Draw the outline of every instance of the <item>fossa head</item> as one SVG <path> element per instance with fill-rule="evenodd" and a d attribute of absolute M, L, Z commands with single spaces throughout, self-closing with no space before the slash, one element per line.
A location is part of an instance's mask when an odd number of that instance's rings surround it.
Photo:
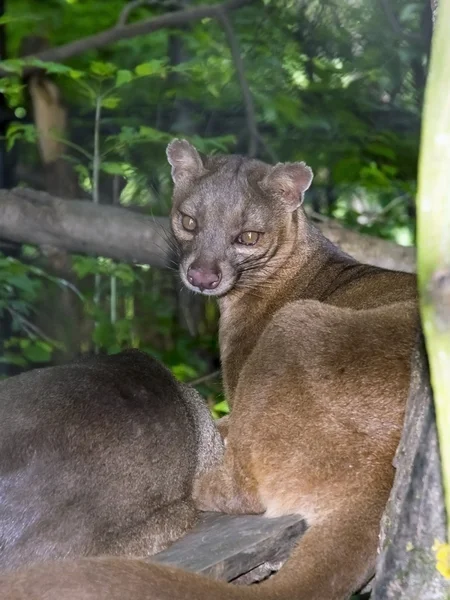
<path fill-rule="evenodd" d="M 172 168 L 174 187 L 171 224 L 180 255 L 180 271 L 182 280 L 190 290 L 212 296 L 223 296 L 235 287 L 244 286 L 266 267 L 280 249 L 293 220 L 293 216 L 302 202 L 304 193 L 309 188 L 313 177 L 311 169 L 302 162 L 282 163 L 272 166 L 256 160 L 234 155 L 203 156 L 186 140 L 174 140 L 167 146 L 167 156 Z"/>

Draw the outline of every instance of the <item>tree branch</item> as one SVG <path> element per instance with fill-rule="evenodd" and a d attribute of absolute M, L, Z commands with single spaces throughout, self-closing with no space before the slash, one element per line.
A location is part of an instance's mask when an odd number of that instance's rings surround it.
<path fill-rule="evenodd" d="M 0 190 L 0 237 L 9 240 L 41 246 L 52 246 L 62 248 L 70 252 L 103 256 L 125 262 L 150 264 L 157 267 L 168 268 L 172 260 L 167 230 L 169 221 L 165 218 L 145 216 L 121 207 L 96 205 L 87 201 L 77 200 L 69 201 L 32 190 L 17 188 L 13 190 Z"/>
<path fill-rule="evenodd" d="M 362 234 L 346 229 L 339 224 L 328 219 L 326 222 L 314 223 L 326 237 L 345 252 L 362 262 L 378 266 L 389 269 L 410 272 L 415 272 L 415 249 L 412 247 L 401 246 L 393 242 L 367 235 Z"/>
<path fill-rule="evenodd" d="M 248 131 L 249 135 L 248 156 L 254 157 L 257 153 L 260 136 L 258 129 L 252 95 L 248 83 L 238 41 L 235 34 L 229 18 L 225 10 L 221 7 L 218 13 L 218 19 L 222 25 L 228 42 L 242 94 L 243 101 L 246 115 Z"/>
<path fill-rule="evenodd" d="M 62 46 L 52 48 L 24 57 L 37 59 L 50 62 L 61 62 L 90 50 L 97 49 L 117 41 L 151 33 L 164 28 L 175 27 L 207 18 L 219 18 L 223 11 L 232 11 L 254 2 L 256 0 L 227 0 L 221 4 L 198 6 L 194 8 L 166 13 L 156 17 L 128 25 L 119 25 L 83 39 L 74 41 Z M 9 72 L 1 70 L 0 76 L 9 76 Z M 25 75 L 29 74 L 35 68 L 25 69 Z"/>
<path fill-rule="evenodd" d="M 403 37 L 404 33 L 400 24 L 397 19 L 395 13 L 394 13 L 390 4 L 390 0 L 379 0 L 379 3 L 392 30 L 395 35 L 399 37 Z"/>
<path fill-rule="evenodd" d="M 103 256 L 124 262 L 149 264 L 156 267 L 167 268 L 175 265 L 168 219 L 163 217 L 151 217 L 123 207 L 98 205 L 82 200 L 68 201 L 32 190 L 19 188 L 12 190 L 0 190 L 0 238 L 16 242 L 58 247 L 70 252 Z M 403 270 L 411 272 L 415 271 L 414 248 L 399 246 L 392 242 L 350 231 L 335 223 L 328 221 L 315 224 L 332 242 L 359 260 L 386 268 Z"/>
<path fill-rule="evenodd" d="M 117 22 L 117 26 L 124 26 L 127 22 L 130 15 L 134 10 L 143 6 L 154 7 L 159 7 L 163 6 L 165 8 L 180 8 L 180 4 L 175 0 L 168 0 L 163 2 L 160 0 L 133 0 L 128 2 L 122 11 Z"/>

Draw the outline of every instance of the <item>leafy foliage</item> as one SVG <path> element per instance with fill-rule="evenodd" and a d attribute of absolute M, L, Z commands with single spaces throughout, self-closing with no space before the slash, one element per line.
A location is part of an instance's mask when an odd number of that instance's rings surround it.
<path fill-rule="evenodd" d="M 403 243 L 414 242 L 414 195 L 421 109 L 429 45 L 428 3 L 405 0 L 389 0 L 394 22 L 387 17 L 380 3 L 367 0 L 293 2 L 289 0 L 270 0 L 245 7 L 231 16 L 254 102 L 260 137 L 257 154 L 266 161 L 305 160 L 315 169 L 315 183 L 307 199 L 309 212 L 338 219 L 348 226 Z M 21 72 L 28 66 L 40 67 L 58 85 L 69 108 L 70 128 L 67 153 L 86 195 L 97 201 L 136 206 L 148 214 L 167 214 L 170 200 L 170 179 L 164 151 L 166 143 L 177 134 L 190 138 L 201 151 L 248 151 L 247 118 L 229 46 L 219 22 L 209 19 L 175 30 L 164 29 L 84 53 L 62 64 L 19 58 L 21 45 L 32 30 L 40 30 L 50 46 L 57 46 L 95 34 L 115 25 L 126 1 L 110 0 L 106 11 L 104 0 L 49 0 L 38 5 L 31 0 L 13 0 L 3 18 L 8 28 L 9 59 L 0 65 L 12 75 L 0 79 L 0 86 L 17 118 L 8 128 L 7 145 L 15 150 L 32 175 L 40 169 L 36 130 Z M 214 305 L 182 296 L 175 273 L 161 273 L 150 267 L 122 265 L 100 258 L 73 257 L 73 270 L 83 293 L 84 319 L 92 324 L 78 350 L 96 349 L 115 352 L 128 345 L 139 346 L 165 361 L 181 379 L 192 380 L 217 367 L 216 331 L 217 311 Z M 16 288 L 11 263 L 1 262 L 0 277 L 29 310 L 43 289 L 39 278 L 26 267 L 19 281 L 31 281 L 29 290 Z M 156 4 L 131 11 L 130 22 L 148 18 L 168 10 Z M 213 402 L 220 400 L 220 382 L 213 380 L 200 388 Z M 228 410 L 223 402 L 216 407 L 220 415 Z M 113 198 L 113 182 L 121 191 Z M 32 360 L 20 346 L 24 360 Z"/>
<path fill-rule="evenodd" d="M 12 335 L 4 344 L 4 352 L 0 359 L 0 363 L 10 363 L 22 367 L 30 363 L 44 363 L 51 360 L 52 353 L 58 346 L 58 342 L 51 339 L 38 329 L 32 319 L 35 303 L 45 284 L 56 285 L 67 285 L 65 281 L 50 276 L 39 268 L 0 254 L 0 318 L 4 318 L 7 313 L 12 319 Z"/>

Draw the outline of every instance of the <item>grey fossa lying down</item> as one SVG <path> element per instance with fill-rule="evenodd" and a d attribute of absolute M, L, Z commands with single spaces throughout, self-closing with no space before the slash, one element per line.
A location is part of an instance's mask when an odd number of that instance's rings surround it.
<path fill-rule="evenodd" d="M 194 495 L 198 508 L 233 513 L 265 513 L 268 517 L 292 513 L 304 515 L 310 526 L 279 573 L 262 584 L 245 587 L 218 582 L 175 569 L 125 560 L 87 561 L 43 566 L 0 581 L 0 596 L 6 600 L 270 600 L 344 600 L 371 577 L 375 565 L 379 523 L 393 480 L 392 460 L 400 437 L 410 378 L 410 358 L 417 330 L 416 282 L 414 276 L 361 264 L 337 249 L 308 222 L 300 204 L 312 180 L 312 171 L 303 163 L 271 165 L 237 156 L 202 156 L 188 142 L 176 140 L 170 144 L 167 151 L 174 181 L 172 228 L 179 251 L 181 279 L 191 290 L 218 297 L 220 308 L 220 346 L 225 388 L 231 411 L 225 432 L 227 441 L 223 462 L 194 482 Z"/>
<path fill-rule="evenodd" d="M 36 561 L 94 555 L 129 555 L 145 557 L 160 551 L 194 525 L 197 515 L 192 499 L 193 481 L 202 471 L 211 467 L 221 456 L 223 444 L 204 401 L 195 390 L 176 381 L 170 372 L 157 361 L 136 350 L 128 350 L 112 356 L 89 356 L 65 365 L 35 370 L 0 382 L 0 570 L 11 570 Z"/>

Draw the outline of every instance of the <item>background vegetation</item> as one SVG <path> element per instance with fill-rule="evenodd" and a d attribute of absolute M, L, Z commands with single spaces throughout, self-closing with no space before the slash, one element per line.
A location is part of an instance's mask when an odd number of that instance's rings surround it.
<path fill-rule="evenodd" d="M 305 160 L 315 171 L 315 183 L 307 198 L 307 209 L 316 220 L 336 219 L 351 228 L 405 244 L 414 244 L 414 202 L 421 112 L 431 36 L 431 13 L 428 0 L 417 2 L 402 0 L 272 0 L 251 3 L 227 14 L 226 20 L 207 18 L 173 29 L 165 28 L 82 53 L 62 63 L 34 63 L 38 74 L 29 78 L 19 57 L 88 37 L 125 20 L 129 23 L 197 5 L 193 2 L 101 0 L 10 0 L 0 21 L 7 36 L 0 89 L 3 93 L 4 144 L 8 154 L 2 165 L 4 185 L 25 185 L 67 198 L 82 197 L 98 203 L 121 204 L 154 216 L 168 214 L 171 188 L 164 147 L 173 136 L 186 136 L 202 150 L 249 153 L 268 161 Z M 183 291 L 175 270 L 162 271 L 151 266 L 116 263 L 100 257 L 68 256 L 50 249 L 2 244 L 0 271 L 1 362 L 4 376 L 33 366 L 57 362 L 86 351 L 115 352 L 127 346 L 139 347 L 164 361 L 180 379 L 191 380 L 216 372 L 219 367 L 216 334 L 218 313 L 215 304 Z M 63 155 L 49 161 L 44 147 L 47 140 L 39 130 L 39 112 L 46 103 L 51 115 L 54 105 L 62 106 L 65 118 Z M 219 414 L 227 409 L 221 398 L 220 378 L 216 375 L 197 384 Z"/>

